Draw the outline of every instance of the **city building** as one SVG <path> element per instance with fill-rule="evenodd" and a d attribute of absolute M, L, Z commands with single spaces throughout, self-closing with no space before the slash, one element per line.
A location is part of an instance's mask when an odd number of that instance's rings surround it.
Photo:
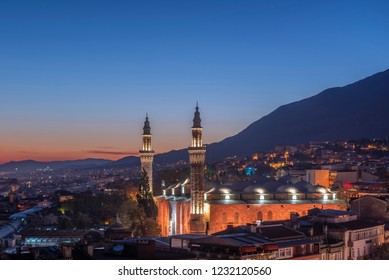
<path fill-rule="evenodd" d="M 304 222 L 306 224 L 310 222 L 312 226 L 319 224 L 322 229 L 324 245 L 321 250 L 321 259 L 350 259 L 354 260 L 371 258 L 379 246 L 385 242 L 385 237 L 384 224 L 371 221 L 359 220 L 356 214 L 352 212 L 330 209 L 326 210 L 314 209 L 309 213 L 310 219 L 305 219 Z"/>
<path fill-rule="evenodd" d="M 379 222 L 389 223 L 389 205 L 388 201 L 384 198 L 380 198 L 371 196 L 364 196 L 359 198 L 351 200 L 350 205 L 351 211 L 357 214 L 359 219 L 364 220 Z"/>

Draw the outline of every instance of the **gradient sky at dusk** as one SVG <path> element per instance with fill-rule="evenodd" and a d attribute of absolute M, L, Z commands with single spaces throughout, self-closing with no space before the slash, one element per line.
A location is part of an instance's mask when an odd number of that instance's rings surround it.
<path fill-rule="evenodd" d="M 145 113 L 149 113 L 152 128 L 154 148 L 158 153 L 189 146 L 191 124 L 195 105 L 198 100 L 203 120 L 205 143 L 215 142 L 237 133 L 259 118 L 269 113 L 281 105 L 311 96 L 329 87 L 344 85 L 389 68 L 389 3 L 385 1 L 211 1 L 144 1 L 1 0 L 0 8 L 0 162 L 28 159 L 44 160 L 85 158 L 89 157 L 117 159 L 137 152 L 141 145 L 140 136 Z"/>

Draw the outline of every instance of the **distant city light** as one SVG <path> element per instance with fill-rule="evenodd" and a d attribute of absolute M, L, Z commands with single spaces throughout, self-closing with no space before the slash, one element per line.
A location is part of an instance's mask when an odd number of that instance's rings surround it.
<path fill-rule="evenodd" d="M 255 169 L 252 167 L 246 167 L 245 172 L 247 176 L 250 176 L 255 175 Z"/>

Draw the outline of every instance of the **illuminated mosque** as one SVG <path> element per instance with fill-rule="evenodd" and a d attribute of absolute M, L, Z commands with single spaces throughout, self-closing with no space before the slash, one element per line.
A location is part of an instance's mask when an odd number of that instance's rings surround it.
<path fill-rule="evenodd" d="M 309 209 L 315 208 L 324 209 L 345 209 L 345 202 L 336 198 L 336 194 L 325 187 L 319 185 L 315 186 L 307 182 L 292 178 L 281 178 L 277 181 L 260 177 L 254 178 L 250 181 L 240 181 L 228 180 L 222 183 L 216 183 L 205 180 L 204 172 L 206 147 L 202 142 L 202 128 L 198 104 L 195 109 L 192 130 L 192 140 L 189 149 L 190 177 L 182 182 L 163 188 L 163 195 L 154 197 L 158 208 L 158 221 L 161 227 L 163 236 L 183 234 L 211 234 L 225 229 L 229 226 L 235 226 L 266 221 L 289 219 L 291 214 L 297 213 L 301 216 L 307 215 Z M 148 173 L 151 190 L 153 185 L 152 176 L 152 166 L 154 153 L 151 143 L 151 130 L 149 120 L 146 115 L 143 131 L 143 145 L 140 154 L 141 168 Z"/>

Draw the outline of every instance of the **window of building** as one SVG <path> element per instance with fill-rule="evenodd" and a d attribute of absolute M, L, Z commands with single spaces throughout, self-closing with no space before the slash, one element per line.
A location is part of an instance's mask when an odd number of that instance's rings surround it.
<path fill-rule="evenodd" d="M 284 249 L 279 249 L 277 256 L 278 254 L 280 258 L 292 257 L 292 249 L 290 248 L 282 248 Z"/>
<path fill-rule="evenodd" d="M 239 223 L 239 214 L 240 213 L 236 212 L 234 214 L 234 223 L 237 224 Z"/>
<path fill-rule="evenodd" d="M 258 211 L 257 214 L 257 220 L 263 220 L 263 215 L 261 211 Z"/>
<path fill-rule="evenodd" d="M 222 223 L 227 223 L 227 215 L 224 211 L 222 214 Z"/>
<path fill-rule="evenodd" d="M 292 252 L 291 248 L 286 248 L 285 251 L 285 256 L 289 256 L 287 257 L 292 256 Z"/>
<path fill-rule="evenodd" d="M 272 211 L 269 211 L 267 215 L 267 219 L 270 221 L 273 220 L 273 215 Z"/>

